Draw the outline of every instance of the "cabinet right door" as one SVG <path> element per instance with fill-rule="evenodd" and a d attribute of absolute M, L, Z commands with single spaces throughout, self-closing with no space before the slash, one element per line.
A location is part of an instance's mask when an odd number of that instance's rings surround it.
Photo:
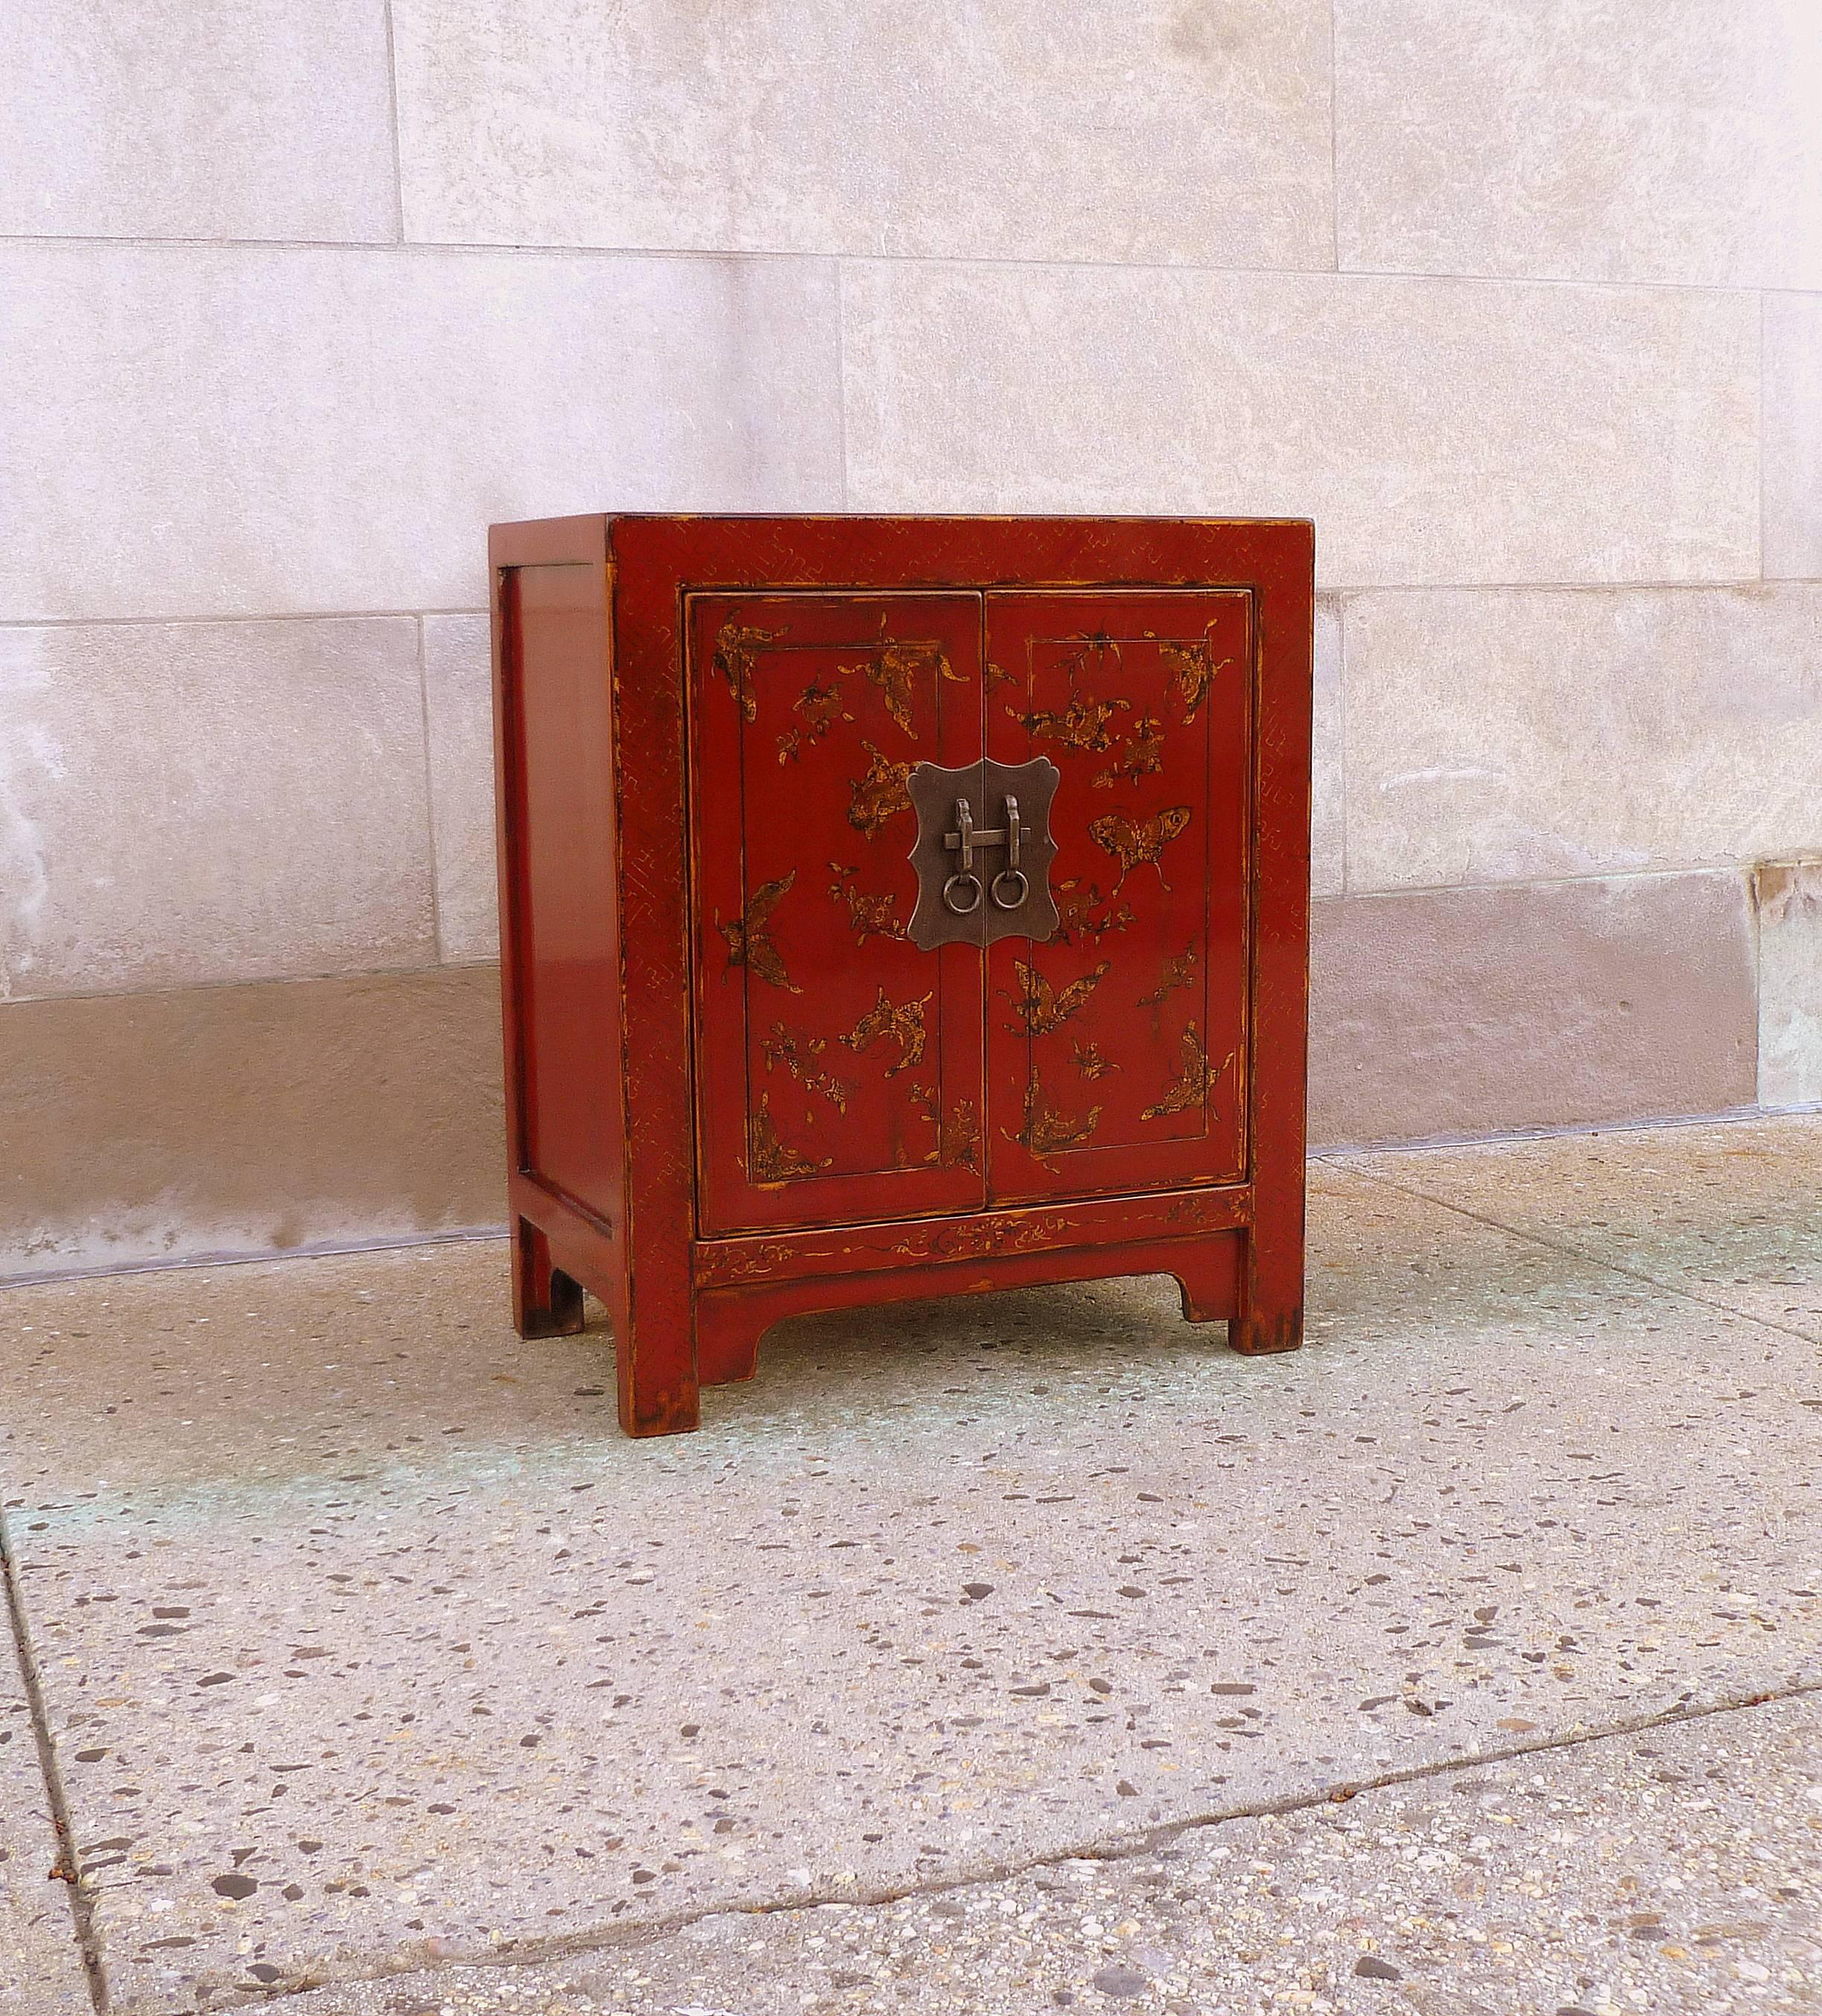
<path fill-rule="evenodd" d="M 1000 592 L 987 599 L 986 754 L 1010 764 L 1048 756 L 1061 772 L 1050 820 L 1057 850 L 1050 877 L 1061 923 L 1050 941 L 1006 938 L 991 947 L 986 979 L 989 1194 L 996 1203 L 1237 1181 L 1244 1177 L 1254 630 L 1246 590 Z M 978 815 L 998 823 L 996 805 Z"/>

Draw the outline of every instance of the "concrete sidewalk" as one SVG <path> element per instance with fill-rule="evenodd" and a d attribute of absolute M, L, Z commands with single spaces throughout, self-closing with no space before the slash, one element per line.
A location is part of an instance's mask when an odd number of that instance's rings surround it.
<path fill-rule="evenodd" d="M 636 1445 L 617 1434 L 605 1335 L 524 1345 L 507 1325 L 503 1247 L 488 1244 L 42 1285 L 0 1303 L 0 1494 L 31 1672 L 0 1671 L 0 2013 L 87 2011 L 92 1974 L 125 2016 L 283 1999 L 301 2016 L 519 2011 L 748 2016 L 813 2011 L 1521 2011 L 1822 2008 L 1822 1118 L 1329 1160 L 1312 1166 L 1309 1348 L 1251 1362 L 1182 1323 L 1168 1283 L 1117 1283 L 801 1320 L 773 1333 L 754 1384 L 708 1394 L 700 1435 Z M 80 1852 L 81 1890 L 46 1881 L 63 1816 Z M 48 1791 L 31 1703 L 55 1749 Z"/>

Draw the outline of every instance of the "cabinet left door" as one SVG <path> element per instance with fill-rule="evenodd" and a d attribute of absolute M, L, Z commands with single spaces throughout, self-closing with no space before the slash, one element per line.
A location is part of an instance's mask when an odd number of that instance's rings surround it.
<path fill-rule="evenodd" d="M 978 949 L 960 944 L 920 952 L 906 935 L 917 895 L 910 859 L 916 830 L 905 780 L 920 761 L 955 767 L 979 760 L 981 742 L 981 599 L 974 595 L 697 594 L 687 598 L 698 1229 L 710 1233 L 963 1211 L 983 1204 L 982 966 Z"/>

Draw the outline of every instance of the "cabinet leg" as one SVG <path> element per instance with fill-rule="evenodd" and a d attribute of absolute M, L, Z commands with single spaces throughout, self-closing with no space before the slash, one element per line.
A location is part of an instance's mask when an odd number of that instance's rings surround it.
<path fill-rule="evenodd" d="M 1230 1319 L 1228 1341 L 1233 1349 L 1245 1355 L 1264 1355 L 1298 1349 L 1302 1341 L 1303 1312 L 1300 1305 L 1291 1309 L 1275 1311 L 1255 1311 Z"/>
<path fill-rule="evenodd" d="M 574 1334 L 585 1327 L 584 1298 L 582 1286 L 553 1264 L 548 1237 L 527 1219 L 516 1219 L 511 1241 L 514 1324 L 521 1337 L 531 1340 Z"/>
<path fill-rule="evenodd" d="M 699 1386 L 695 1369 L 693 1344 L 686 1334 L 668 1338 L 663 1346 L 655 1349 L 636 1330 L 621 1347 L 619 1365 L 619 1403 L 621 1427 L 630 1437 L 645 1438 L 695 1431 L 700 1424 Z"/>
<path fill-rule="evenodd" d="M 686 1256 L 679 1242 L 654 1245 L 636 1258 L 629 1272 L 636 1288 L 624 1311 L 614 1311 L 619 1417 L 621 1427 L 630 1437 L 645 1438 L 693 1431 L 699 1426 L 699 1391 L 695 1299 Z"/>
<path fill-rule="evenodd" d="M 1263 1355 L 1296 1350 L 1302 1342 L 1304 1314 L 1304 1252 L 1299 1192 L 1296 1215 L 1275 1228 L 1276 1237 L 1262 1237 L 1257 1231 L 1249 1237 L 1242 1274 L 1239 1311 L 1230 1319 L 1228 1340 L 1232 1348 L 1245 1355 Z"/>

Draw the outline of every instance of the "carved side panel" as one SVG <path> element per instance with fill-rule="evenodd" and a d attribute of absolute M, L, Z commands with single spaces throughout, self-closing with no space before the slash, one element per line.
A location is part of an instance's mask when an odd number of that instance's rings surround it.
<path fill-rule="evenodd" d="M 981 1198 L 979 953 L 960 946 L 934 956 L 916 950 L 907 935 L 917 890 L 908 856 L 916 829 L 906 783 L 914 765 L 978 754 L 980 603 L 973 596 L 819 596 L 692 597 L 693 827 L 696 875 L 700 1150 L 705 1227 L 770 1226 L 974 1207 Z"/>
<path fill-rule="evenodd" d="M 993 1115 L 990 1185 L 996 1201 L 1236 1179 L 1243 1172 L 1247 949 L 1248 742 L 1252 684 L 1251 597 L 1243 591 L 1110 592 L 1082 594 L 1005 593 L 988 598 L 987 747 L 1001 761 L 1048 756 L 1061 772 L 1050 815 L 1057 853 L 1050 873 L 1062 923 L 1050 941 L 996 946 L 988 966 L 989 1103 Z"/>

